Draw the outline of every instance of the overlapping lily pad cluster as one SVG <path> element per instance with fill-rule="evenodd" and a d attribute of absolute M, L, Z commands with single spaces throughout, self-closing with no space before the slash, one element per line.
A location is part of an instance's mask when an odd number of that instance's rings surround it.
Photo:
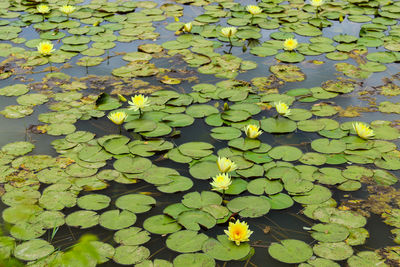
<path fill-rule="evenodd" d="M 301 266 L 340 266 L 336 261 L 346 260 L 349 266 L 379 265 L 384 266 L 400 262 L 399 247 L 384 247 L 379 252 L 352 247 L 364 245 L 370 234 L 365 227 L 370 212 L 381 215 L 399 241 L 400 195 L 392 186 L 398 180 L 392 171 L 400 170 L 400 155 L 395 142 L 400 136 L 396 123 L 386 120 L 376 120 L 361 125 L 360 120 L 344 121 L 336 116 L 356 117 L 369 108 L 339 106 L 335 100 L 360 93 L 373 109 L 386 113 L 400 113 L 399 104 L 386 99 L 378 104 L 364 95 L 371 93 L 361 80 L 386 70 L 389 64 L 400 60 L 399 31 L 400 4 L 387 1 L 368 1 L 326 2 L 321 5 L 295 1 L 283 4 L 278 1 L 262 1 L 255 8 L 231 1 L 179 0 L 158 7 L 158 3 L 149 1 L 123 1 L 111 2 L 98 0 L 84 5 L 76 1 L 49 1 L 46 8 L 33 1 L 0 3 L 3 10 L 0 31 L 0 56 L 6 57 L 0 64 L 0 79 L 18 78 L 23 81 L 0 88 L 0 96 L 15 97 L 18 104 L 6 106 L 0 113 L 7 118 L 16 119 L 33 114 L 35 106 L 47 104 L 38 116 L 38 124 L 30 127 L 28 133 L 65 137 L 51 141 L 51 145 L 58 155 L 36 155 L 34 142 L 20 141 L 2 145 L 0 153 L 0 181 L 3 186 L 1 201 L 8 206 L 2 213 L 3 220 L 10 225 L 8 235 L 0 237 L 0 257 L 5 260 L 12 257 L 35 266 L 50 266 L 67 260 L 69 254 L 57 249 L 51 239 L 45 240 L 46 231 L 57 237 L 57 229 L 70 228 L 81 232 L 99 225 L 113 236 L 105 241 L 90 241 L 98 257 L 81 253 L 87 267 L 113 260 L 117 264 L 142 266 L 215 266 L 218 261 L 252 261 L 253 253 L 268 253 L 275 260 Z M 314 223 L 304 233 L 318 242 L 311 244 L 289 237 L 272 243 L 265 226 L 269 214 L 295 208 Z M 305 61 L 307 56 L 321 56 L 337 61 L 334 68 L 347 77 L 325 81 L 319 86 L 281 90 L 286 83 L 305 81 L 305 69 L 298 61 L 311 69 L 324 61 Z M 61 71 L 73 62 L 80 66 L 105 66 L 110 57 L 119 57 L 128 62 L 109 70 L 113 76 L 91 76 L 73 79 Z M 333 192 L 353 192 L 361 189 L 366 183 L 370 192 L 378 193 L 378 188 L 386 188 L 380 199 L 369 195 L 368 200 L 349 200 L 337 205 L 338 197 L 333 198 Z M 341 34 L 329 38 L 321 35 L 325 30 L 350 23 L 359 23 L 359 35 Z M 395 74 L 374 90 L 384 97 L 400 95 L 400 88 L 392 81 L 399 78 Z M 234 80 L 241 73 L 262 67 L 263 62 L 269 66 L 270 77 L 251 77 L 250 81 Z M 110 130 L 105 135 L 79 129 L 77 122 L 82 120 L 99 122 Z M 151 42 L 160 36 L 155 24 L 163 20 L 173 21 L 164 27 L 177 37 L 163 43 Z M 39 82 L 27 84 L 20 77 L 48 65 L 49 73 Z M 182 71 L 157 66 L 157 59 L 182 58 L 186 65 Z M 198 79 L 193 73 L 188 78 L 189 67 L 196 68 L 199 73 L 215 75 L 219 82 L 189 83 Z M 225 157 L 236 164 L 228 174 L 218 168 L 217 160 Z M 206 11 L 197 17 L 183 16 L 184 4 Z M 165 245 L 172 254 L 166 259 L 153 259 L 152 253 Z M 134 43 L 139 51 L 127 52 L 118 50 L 118 43 Z M 118 195 L 107 193 L 103 189 L 123 186 L 130 189 Z M 36 39 L 25 40 L 23 29 L 38 30 Z M 186 92 L 171 86 L 180 82 L 190 86 Z M 171 193 L 172 203 L 158 200 Z M 222 185 L 211 179 L 220 176 L 225 179 Z M 55 47 L 42 48 L 43 42 L 51 42 Z M 148 95 L 148 99 L 140 96 L 129 98 L 139 93 Z M 246 59 L 235 55 L 248 52 Z M 75 9 L 60 8 L 71 4 Z M 80 266 L 78 260 L 70 266 Z M 156 79 L 162 83 L 154 85 Z"/>

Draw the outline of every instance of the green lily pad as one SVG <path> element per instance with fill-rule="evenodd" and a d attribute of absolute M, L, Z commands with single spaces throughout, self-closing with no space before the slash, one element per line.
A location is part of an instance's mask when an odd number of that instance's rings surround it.
<path fill-rule="evenodd" d="M 136 215 L 133 213 L 129 211 L 125 210 L 122 211 L 118 210 L 110 210 L 101 214 L 99 218 L 99 224 L 105 228 L 113 230 L 118 230 L 129 227 L 129 226 L 133 225 L 136 221 Z"/>
<path fill-rule="evenodd" d="M 304 204 L 319 204 L 324 202 L 331 198 L 332 194 L 328 188 L 319 185 L 315 185 L 312 190 L 301 195 L 299 195 L 293 196 L 293 200 L 299 203 Z"/>
<path fill-rule="evenodd" d="M 328 259 L 340 261 L 340 260 L 344 260 L 348 258 L 353 255 L 353 250 L 350 246 L 343 242 L 338 242 L 336 243 L 319 243 L 313 247 L 313 250 L 315 254 L 321 257 Z"/>
<path fill-rule="evenodd" d="M 199 231 L 201 226 L 207 229 L 210 229 L 215 226 L 216 222 L 216 219 L 211 215 L 207 212 L 202 211 L 198 210 L 193 210 L 195 211 L 186 211 L 180 214 L 179 214 L 177 222 L 186 228 L 186 229 L 195 231 Z"/>
<path fill-rule="evenodd" d="M 29 92 L 28 86 L 24 84 L 16 84 L 8 86 L 1 88 L 0 89 L 0 95 L 7 96 L 20 96 L 25 94 L 28 92 Z"/>
<path fill-rule="evenodd" d="M 238 129 L 231 127 L 216 127 L 218 128 L 214 128 L 210 131 L 213 133 L 209 134 L 214 138 L 218 140 L 231 140 L 240 137 L 242 134 L 242 132 Z"/>
<path fill-rule="evenodd" d="M 31 106 L 40 105 L 48 101 L 48 97 L 46 95 L 40 94 L 26 94 L 28 95 L 23 95 L 17 98 L 18 105 L 19 104 L 25 106 Z"/>
<path fill-rule="evenodd" d="M 0 115 L 1 114 L 7 118 L 17 119 L 18 118 L 22 118 L 29 115 L 33 113 L 33 109 L 29 106 L 15 105 L 5 106 L 4 110 L 0 111 Z"/>
<path fill-rule="evenodd" d="M 128 156 L 119 159 L 115 161 L 113 165 L 116 170 L 121 172 L 130 173 L 142 173 L 151 167 L 152 164 L 151 161 L 145 158 L 139 157 L 132 157 Z"/>
<path fill-rule="evenodd" d="M 125 195 L 118 198 L 115 203 L 116 207 L 120 208 L 120 209 L 129 211 L 135 213 L 142 213 L 146 212 L 151 209 L 152 205 L 155 205 L 156 201 L 153 197 L 145 195 L 139 194 L 127 194 L 129 195 Z"/>
<path fill-rule="evenodd" d="M 219 113 L 218 109 L 210 105 L 202 104 L 195 104 L 197 105 L 193 105 L 189 106 L 186 110 L 186 113 L 190 116 L 196 118 L 201 118 L 206 117 L 212 114 Z"/>
<path fill-rule="evenodd" d="M 322 207 L 316 209 L 313 214 L 314 218 L 326 223 L 335 223 L 340 224 L 346 226 L 350 228 L 357 228 L 362 227 L 367 223 L 366 218 L 357 213 L 349 211 L 343 211 L 330 207 Z"/>
<path fill-rule="evenodd" d="M 197 267 L 214 267 L 215 265 L 215 260 L 211 257 L 206 254 L 200 253 L 189 253 L 187 254 L 181 254 L 176 257 L 173 262 L 173 266 L 178 267 L 184 267 L 188 266 Z M 163 267 L 165 266 L 161 266 L 159 267 Z M 164 267 L 168 267 L 170 266 L 166 266 Z"/>
<path fill-rule="evenodd" d="M 193 124 L 194 120 L 194 118 L 188 115 L 184 114 L 174 114 L 170 115 L 164 116 L 162 120 L 172 127 L 185 127 Z"/>
<path fill-rule="evenodd" d="M 30 240 L 42 236 L 46 231 L 42 225 L 41 224 L 37 224 L 26 222 L 19 222 L 11 227 L 10 232 L 11 236 L 12 236 L 17 239 L 24 240 Z"/>
<path fill-rule="evenodd" d="M 279 146 L 272 148 L 268 153 L 269 156 L 274 159 L 280 159 L 286 161 L 294 161 L 300 159 L 302 155 L 302 151 L 299 149 L 295 147 L 289 146 Z"/>
<path fill-rule="evenodd" d="M 294 121 L 284 118 L 279 117 L 281 118 L 273 119 L 275 118 L 270 118 L 264 119 L 260 121 L 261 125 L 261 129 L 269 133 L 289 133 L 294 131 L 297 129 L 297 125 Z"/>
<path fill-rule="evenodd" d="M 268 249 L 268 253 L 275 259 L 282 262 L 292 264 L 296 263 L 300 263 L 308 260 L 314 254 L 310 246 L 304 242 L 299 240 L 289 239 L 279 241 L 282 243 L 272 243 Z"/>
<path fill-rule="evenodd" d="M 176 232 L 167 237 L 166 244 L 166 245 L 169 249 L 182 253 L 187 253 L 199 251 L 202 249 L 202 246 L 205 241 L 208 240 L 208 236 L 204 234 L 198 234 L 197 232 L 189 230 L 181 230 L 183 231 Z"/>
<path fill-rule="evenodd" d="M 311 145 L 312 149 L 318 152 L 327 154 L 338 153 L 342 152 L 346 149 L 346 145 L 343 141 L 339 140 L 331 140 L 323 138 L 319 139 L 317 139 L 313 141 L 312 141 Z"/>
<path fill-rule="evenodd" d="M 279 194 L 275 194 L 268 197 L 268 199 L 271 205 L 271 209 L 278 210 L 286 209 L 287 208 L 291 207 L 294 203 L 294 202 L 291 197 L 286 194 L 282 193 L 277 193 Z"/>
<path fill-rule="evenodd" d="M 203 252 L 215 259 L 223 261 L 238 260 L 248 255 L 250 251 L 250 245 L 247 243 L 242 243 L 238 246 L 233 242 L 228 240 L 228 237 L 225 235 L 220 235 L 216 238 L 218 239 L 210 238 L 204 243 L 202 248 Z"/>
<path fill-rule="evenodd" d="M 18 259 L 26 261 L 31 261 L 39 259 L 49 255 L 50 254 L 54 251 L 54 247 L 46 241 L 44 240 L 38 239 L 34 239 L 29 241 L 28 241 L 16 246 L 13 255 Z"/>
<path fill-rule="evenodd" d="M 284 53 L 277 54 L 275 57 L 276 59 L 281 61 L 284 62 L 291 63 L 295 63 L 303 61 L 305 58 L 303 55 L 295 52 L 282 52 Z"/>
<path fill-rule="evenodd" d="M 193 186 L 193 184 L 192 180 L 186 177 L 177 175 L 171 175 L 167 177 L 172 180 L 170 181 L 172 182 L 157 187 L 158 190 L 164 193 L 174 193 L 188 190 L 189 189 Z"/>
<path fill-rule="evenodd" d="M 335 223 L 331 224 L 317 224 L 312 227 L 313 232 L 311 234 L 313 238 L 321 242 L 327 242 L 331 243 L 338 242 L 345 240 L 348 236 L 349 234 L 349 230 L 345 226 L 338 224 L 333 224 Z"/>
<path fill-rule="evenodd" d="M 353 246 L 363 245 L 369 237 L 369 232 L 364 228 L 349 228 L 349 231 L 350 233 L 348 237 L 345 241 L 348 245 Z"/>
<path fill-rule="evenodd" d="M 240 216 L 245 217 L 251 217 L 249 218 L 259 217 L 268 213 L 271 207 L 270 202 L 266 199 L 261 197 L 249 196 L 245 196 L 243 197 L 239 197 L 235 198 L 228 202 L 227 206 L 230 211 L 239 213 Z"/>
<path fill-rule="evenodd" d="M 99 216 L 96 212 L 92 211 L 80 210 L 81 211 L 77 211 L 70 214 L 66 217 L 66 224 L 70 226 L 79 227 L 82 229 L 89 228 L 98 224 L 99 222 Z"/>
<path fill-rule="evenodd" d="M 87 210 L 100 210 L 105 208 L 109 206 L 111 200 L 109 196 L 98 194 L 90 194 L 81 197 L 77 199 L 77 205 L 81 208 Z"/>
<path fill-rule="evenodd" d="M 5 221 L 9 223 L 15 224 L 19 222 L 26 221 L 33 215 L 38 212 L 42 211 L 42 210 L 39 206 L 35 205 L 14 205 L 16 206 L 9 207 L 3 210 L 3 212 L 2 216 L 4 220 Z"/>
<path fill-rule="evenodd" d="M 32 144 L 32 143 L 20 141 L 18 142 L 8 143 L 1 148 L 1 151 L 13 156 L 19 156 L 24 155 L 30 152 L 34 149 L 35 145 Z"/>
<path fill-rule="evenodd" d="M 127 246 L 123 245 L 121 246 L 120 246 L 115 249 L 115 253 L 113 257 L 113 259 L 116 263 L 124 265 L 130 265 L 139 263 L 143 261 L 149 257 L 150 255 L 150 251 L 146 248 L 142 246 Z"/>
<path fill-rule="evenodd" d="M 283 190 L 283 186 L 281 182 L 279 181 L 271 181 L 267 179 L 263 178 L 259 178 L 259 179 L 252 180 L 252 181 L 248 183 L 247 188 L 248 191 L 253 194 L 257 195 L 261 195 L 265 192 L 266 194 L 271 195 L 281 192 Z"/>
<path fill-rule="evenodd" d="M 222 203 L 222 198 L 216 193 L 208 191 L 204 191 L 200 193 L 198 192 L 194 192 L 188 193 L 183 196 L 182 202 L 186 207 L 199 209 L 207 206 L 216 204 L 218 205 Z"/>
<path fill-rule="evenodd" d="M 114 234 L 114 238 L 115 242 L 125 245 L 134 246 L 143 244 L 149 241 L 150 239 L 150 234 L 146 231 L 142 231 L 143 229 L 136 227 L 132 227 L 124 229 L 118 231 Z"/>
<path fill-rule="evenodd" d="M 219 172 L 217 164 L 213 161 L 202 161 L 193 165 L 189 168 L 189 172 L 194 178 L 201 179 L 208 179 L 218 174 Z"/>
<path fill-rule="evenodd" d="M 261 143 L 258 139 L 242 138 L 235 138 L 237 139 L 230 140 L 228 143 L 229 146 L 238 149 L 243 150 L 243 151 L 255 149 L 259 147 L 260 147 Z"/>
<path fill-rule="evenodd" d="M 202 142 L 191 142 L 180 145 L 178 148 L 179 152 L 186 156 L 188 156 L 192 158 L 201 158 L 209 155 L 213 153 L 211 149 L 215 147 L 214 146 L 208 143 Z"/>
<path fill-rule="evenodd" d="M 381 257 L 380 255 L 373 251 L 362 251 L 358 253 L 356 254 L 358 255 L 354 255 L 349 258 L 348 257 L 347 263 L 350 267 L 367 266 L 379 266 L 386 267 L 388 266 Z"/>
<path fill-rule="evenodd" d="M 155 234 L 159 234 L 162 235 L 179 231 L 181 227 L 175 220 L 168 216 L 164 215 L 156 215 L 146 219 L 143 223 L 143 227 L 148 231 Z"/>

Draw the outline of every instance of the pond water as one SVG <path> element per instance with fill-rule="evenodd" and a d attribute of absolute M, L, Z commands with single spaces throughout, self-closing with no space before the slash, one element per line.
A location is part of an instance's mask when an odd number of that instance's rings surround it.
<path fill-rule="evenodd" d="M 400 49 L 400 2 L 357 0 L 334 2 L 292 0 L 234 1 L 177 0 L 173 1 L 75 1 L 51 0 L 45 3 L 40 1 L 3 1 L 0 25 L 0 150 L 2 233 L 0 240 L 0 261 L 6 266 L 168 266 L 400 266 L 400 195 L 398 184 L 400 153 L 398 149 L 400 103 L 399 71 Z M 210 182 L 221 174 L 216 159 L 229 158 L 237 166 L 227 173 L 231 183 L 223 190 L 215 190 Z M 255 138 L 246 137 L 244 127 L 254 125 L 263 133 Z M 107 116 L 120 111 L 127 116 L 119 126 L 112 122 Z M 45 55 L 36 48 L 43 41 L 50 41 L 54 49 Z M 140 94 L 147 97 L 148 105 L 143 107 L 131 98 Z M 71 14 L 64 14 L 60 8 L 66 5 L 76 7 Z M 293 50 L 284 45 L 291 38 L 299 42 Z M 39 4 L 49 6 L 48 12 L 39 13 Z M 232 228 L 240 222 L 248 223 L 236 232 Z M 223 34 L 225 27 L 232 27 L 229 36 Z"/>

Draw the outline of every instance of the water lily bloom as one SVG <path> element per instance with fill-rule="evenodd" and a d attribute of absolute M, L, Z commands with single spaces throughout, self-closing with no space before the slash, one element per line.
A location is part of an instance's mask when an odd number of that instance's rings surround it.
<path fill-rule="evenodd" d="M 192 22 L 191 22 L 184 24 L 184 28 L 183 26 L 184 31 L 190 33 L 192 29 Z"/>
<path fill-rule="evenodd" d="M 144 95 L 138 94 L 140 95 L 136 95 L 132 97 L 131 96 L 131 101 L 128 101 L 128 103 L 130 106 L 129 110 L 130 109 L 136 111 L 139 109 L 143 109 L 144 107 L 149 106 L 149 104 L 148 97 L 142 96 Z"/>
<path fill-rule="evenodd" d="M 114 112 L 110 113 L 107 117 L 115 124 L 117 125 L 121 125 L 125 120 L 127 116 L 127 114 L 125 112 L 121 111 L 119 112 Z"/>
<path fill-rule="evenodd" d="M 288 105 L 283 102 L 279 101 L 280 102 L 275 103 L 275 107 L 277 111 L 280 115 L 286 116 L 290 115 L 291 110 L 289 109 Z"/>
<path fill-rule="evenodd" d="M 296 49 L 296 48 L 298 44 L 297 40 L 292 38 L 289 38 L 285 40 L 283 45 L 285 50 L 291 51 L 295 49 Z"/>
<path fill-rule="evenodd" d="M 315 7 L 317 7 L 321 6 L 324 2 L 323 0 L 311 0 L 311 5 Z"/>
<path fill-rule="evenodd" d="M 374 136 L 374 134 L 373 130 L 369 128 L 366 124 L 359 122 L 355 122 L 357 123 L 353 123 L 353 127 L 356 132 L 358 136 L 364 139 L 368 139 L 373 136 Z"/>
<path fill-rule="evenodd" d="M 43 41 L 39 43 L 37 47 L 38 52 L 42 55 L 47 56 L 52 55 L 50 54 L 54 51 L 53 47 L 53 44 L 51 42 L 47 41 Z"/>
<path fill-rule="evenodd" d="M 229 175 L 224 173 L 221 173 L 219 174 L 212 179 L 214 180 L 210 183 L 213 188 L 212 190 L 227 190 L 231 184 L 232 183 L 231 179 Z"/>
<path fill-rule="evenodd" d="M 237 31 L 237 28 L 235 27 L 225 27 L 221 29 L 221 34 L 225 37 L 229 38 L 235 35 Z"/>
<path fill-rule="evenodd" d="M 61 7 L 60 6 L 60 11 L 67 15 L 70 15 L 71 14 L 75 11 L 76 7 L 69 5 L 65 5 Z"/>
<path fill-rule="evenodd" d="M 229 222 L 228 230 L 224 230 L 225 234 L 229 235 L 228 236 L 228 239 L 235 242 L 239 247 L 240 243 L 240 242 L 244 242 L 249 241 L 249 238 L 253 231 L 250 231 L 246 222 L 240 222 L 238 219 L 235 223 L 231 222 Z"/>
<path fill-rule="evenodd" d="M 42 14 L 45 14 L 50 12 L 50 8 L 46 5 L 45 4 L 41 4 L 37 6 L 36 7 L 37 11 Z"/>
<path fill-rule="evenodd" d="M 217 163 L 218 169 L 221 171 L 219 172 L 225 173 L 233 171 L 237 169 L 237 165 L 232 161 L 229 159 L 225 157 L 218 157 Z"/>
<path fill-rule="evenodd" d="M 262 132 L 258 126 L 253 124 L 246 125 L 244 129 L 247 137 L 252 139 L 257 138 L 260 134 L 261 136 Z"/>
<path fill-rule="evenodd" d="M 257 15 L 261 13 L 262 13 L 262 9 L 259 6 L 255 5 L 247 5 L 246 10 L 253 15 Z"/>

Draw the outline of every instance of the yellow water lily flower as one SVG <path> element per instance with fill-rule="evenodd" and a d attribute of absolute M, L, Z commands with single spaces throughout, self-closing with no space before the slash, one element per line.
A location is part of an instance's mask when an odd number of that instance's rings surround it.
<path fill-rule="evenodd" d="M 225 157 L 218 157 L 217 163 L 218 169 L 221 171 L 219 172 L 225 173 L 233 171 L 237 169 L 237 165 L 232 161 L 229 159 Z"/>
<path fill-rule="evenodd" d="M 53 47 L 53 44 L 51 42 L 47 41 L 43 41 L 38 44 L 37 49 L 40 54 L 45 56 L 52 55 L 50 54 L 54 51 Z"/>
<path fill-rule="evenodd" d="M 246 10 L 253 15 L 257 15 L 262 13 L 262 9 L 259 6 L 255 5 L 247 5 Z"/>
<path fill-rule="evenodd" d="M 149 106 L 149 102 L 148 97 L 146 97 L 141 94 L 137 95 L 136 95 L 132 97 L 131 96 L 131 101 L 128 101 L 128 103 L 130 106 L 129 110 L 130 109 L 136 111 L 139 109 L 143 109 L 144 107 Z"/>
<path fill-rule="evenodd" d="M 37 11 L 42 14 L 45 14 L 50 12 L 50 8 L 46 5 L 45 4 L 41 4 L 37 6 L 36 7 Z"/>
<path fill-rule="evenodd" d="M 192 29 L 192 22 L 191 22 L 184 24 L 184 28 L 183 26 L 184 31 L 190 33 Z"/>
<path fill-rule="evenodd" d="M 250 231 L 247 223 L 243 221 L 244 222 L 240 222 L 238 219 L 235 223 L 231 222 L 229 222 L 228 230 L 224 230 L 225 234 L 227 234 L 229 238 L 228 239 L 234 242 L 235 242 L 235 244 L 239 246 L 240 242 L 244 242 L 249 241 L 249 238 L 253 231 Z"/>
<path fill-rule="evenodd" d="M 125 112 L 121 111 L 119 112 L 114 112 L 110 113 L 107 117 L 115 124 L 117 125 L 121 125 L 125 120 L 127 116 L 127 114 Z"/>
<path fill-rule="evenodd" d="M 235 35 L 237 31 L 237 28 L 235 27 L 225 27 L 221 29 L 221 34 L 225 37 L 229 38 Z"/>
<path fill-rule="evenodd" d="M 61 7 L 60 6 L 60 11 L 67 15 L 70 15 L 71 14 L 75 11 L 76 7 L 69 5 L 65 5 Z"/>
<path fill-rule="evenodd" d="M 321 6 L 324 2 L 324 0 L 312 0 L 310 1 L 312 6 L 317 7 Z"/>
<path fill-rule="evenodd" d="M 280 115 L 286 116 L 290 115 L 291 111 L 289 108 L 289 106 L 283 102 L 279 101 L 280 102 L 275 103 L 275 107 L 277 111 Z"/>
<path fill-rule="evenodd" d="M 356 132 L 358 136 L 364 139 L 368 139 L 373 136 L 374 136 L 374 134 L 373 130 L 369 128 L 366 124 L 359 122 L 355 122 L 357 123 L 353 123 L 353 127 Z"/>
<path fill-rule="evenodd" d="M 285 40 L 283 45 L 285 50 L 291 51 L 295 49 L 296 49 L 296 48 L 298 44 L 297 40 L 292 38 L 289 38 Z"/>
<path fill-rule="evenodd" d="M 250 125 L 245 126 L 244 130 L 246 134 L 247 137 L 252 139 L 257 138 L 260 134 L 261 136 L 262 132 L 258 126 L 253 124 L 248 124 Z"/>
<path fill-rule="evenodd" d="M 212 190 L 227 190 L 231 184 L 232 183 L 231 179 L 229 175 L 224 173 L 221 173 L 219 174 L 212 179 L 214 180 L 210 183 L 213 188 Z"/>

